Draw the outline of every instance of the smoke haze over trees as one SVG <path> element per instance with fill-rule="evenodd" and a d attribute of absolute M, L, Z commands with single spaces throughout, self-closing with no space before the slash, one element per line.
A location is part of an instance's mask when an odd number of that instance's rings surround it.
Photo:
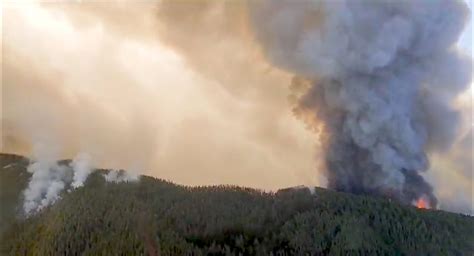
<path fill-rule="evenodd" d="M 79 4 L 7 4 L 3 14 L 3 44 L 2 151 L 27 154 L 38 160 L 47 161 L 77 157 L 86 152 L 90 157 L 90 165 L 129 170 L 192 185 L 215 184 L 234 184 L 270 189 L 307 183 L 335 188 L 346 191 L 385 194 L 408 203 L 415 198 L 425 195 L 434 205 L 437 197 L 441 208 L 464 212 L 472 212 L 472 142 L 470 100 L 464 100 L 462 95 L 469 87 L 471 63 L 454 47 L 468 16 L 466 5 L 459 1 L 403 1 L 391 2 L 353 1 L 345 6 L 344 2 L 318 1 L 294 4 L 284 1 L 220 1 L 179 4 L 172 0 L 146 3 L 83 1 Z M 83 176 L 78 174 L 78 185 Z"/>

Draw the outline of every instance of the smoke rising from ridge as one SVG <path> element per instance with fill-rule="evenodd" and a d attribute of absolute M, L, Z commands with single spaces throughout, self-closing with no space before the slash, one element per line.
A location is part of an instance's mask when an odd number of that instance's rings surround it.
<path fill-rule="evenodd" d="M 33 163 L 27 169 L 32 175 L 27 187 L 23 193 L 24 199 L 23 208 L 25 215 L 30 215 L 43 209 L 43 208 L 55 203 L 60 197 L 60 193 L 65 187 L 64 179 L 67 175 L 66 170 L 64 166 L 60 166 L 55 162 L 48 162 L 43 159 Z"/>
<path fill-rule="evenodd" d="M 71 167 L 74 171 L 72 182 L 71 184 L 72 188 L 77 188 L 83 186 L 89 175 L 92 171 L 92 166 L 90 166 L 90 164 L 91 160 L 89 155 L 85 154 L 79 154 L 72 160 Z"/>
<path fill-rule="evenodd" d="M 467 89 L 471 81 L 471 60 L 457 51 L 455 45 L 466 22 L 468 10 L 464 3 L 459 1 L 336 1 L 316 1 L 301 5 L 269 1 L 262 1 L 254 4 L 254 24 L 266 55 L 274 64 L 310 80 L 308 88 L 299 99 L 295 109 L 296 115 L 306 115 L 324 122 L 321 131 L 329 187 L 348 192 L 388 195 L 408 204 L 422 197 L 428 197 L 431 207 L 436 207 L 437 201 L 432 188 L 424 179 L 421 174 L 429 169 L 428 151 L 447 151 L 454 141 L 460 119 L 459 113 L 454 110 L 453 104 L 459 94 Z M 321 20 L 309 23 L 306 17 L 312 17 L 315 13 L 323 13 Z M 295 79 L 296 84 L 302 81 Z"/>
<path fill-rule="evenodd" d="M 120 183 L 121 182 L 135 182 L 139 180 L 139 176 L 138 175 L 126 172 L 124 171 L 112 170 L 105 174 L 103 175 L 104 179 L 108 182 Z"/>
<path fill-rule="evenodd" d="M 79 4 L 42 4 L 40 13 L 54 23 L 41 23 L 42 19 L 31 21 L 28 8 L 13 8 L 4 12 L 4 43 L 3 138 L 6 151 L 31 153 L 31 143 L 53 137 L 55 144 L 61 145 L 60 158 L 71 158 L 82 152 L 89 153 L 92 166 L 120 169 L 127 169 L 187 184 L 205 184 L 228 183 L 270 189 L 302 184 L 325 185 L 320 173 L 327 175 L 329 187 L 352 191 L 391 194 L 405 202 L 423 193 L 431 194 L 429 185 L 418 175 L 428 168 L 428 159 L 436 158 L 425 176 L 435 174 L 430 180 L 441 202 L 457 201 L 459 193 L 471 198 L 472 180 L 466 179 L 465 166 L 453 167 L 453 160 L 472 153 L 461 150 L 460 142 L 448 147 L 461 133 L 452 125 L 461 119 L 451 106 L 457 95 L 465 89 L 470 74 L 461 74 L 459 59 L 465 62 L 465 71 L 471 68 L 469 61 L 457 53 L 452 45 L 461 31 L 466 14 L 464 6 L 457 1 L 416 2 L 332 1 L 308 1 L 297 3 L 286 1 L 201 1 L 197 3 L 166 1 L 145 3 L 84 1 Z M 404 188 L 406 177 L 419 183 L 421 192 Z M 289 94 L 296 114 L 307 126 L 293 117 L 287 100 Z M 458 211 L 471 211 L 469 202 L 454 207 Z M 462 190 L 454 193 L 454 187 L 462 182 Z M 330 167 L 335 162 L 342 166 Z"/>
<path fill-rule="evenodd" d="M 91 164 L 91 158 L 88 154 L 80 153 L 68 164 L 56 161 L 57 157 L 52 149 L 44 148 L 40 145 L 36 145 L 35 150 L 36 155 L 26 170 L 32 174 L 27 186 L 23 192 L 23 211 L 26 216 L 30 216 L 53 204 L 61 198 L 63 191 L 67 188 L 66 192 L 68 193 L 76 189 L 84 186 L 88 177 L 93 171 Z M 128 171 L 109 170 L 108 173 L 103 175 L 105 181 L 114 183 L 129 182 L 137 182 L 141 178 L 138 174 L 127 172 Z"/>

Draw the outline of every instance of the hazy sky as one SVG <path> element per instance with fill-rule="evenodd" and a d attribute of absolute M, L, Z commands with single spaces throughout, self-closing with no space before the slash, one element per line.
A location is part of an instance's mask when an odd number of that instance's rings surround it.
<path fill-rule="evenodd" d="M 148 27 L 146 19 L 153 15 L 149 5 L 126 5 L 126 12 L 143 12 L 144 20 L 135 21 L 139 25 L 130 29 L 114 19 L 123 11 L 122 6 L 100 10 L 101 6 L 87 6 L 48 4 L 44 6 L 29 3 L 7 5 L 4 15 L 4 62 L 4 95 L 3 128 L 4 150 L 32 155 L 35 150 L 60 157 L 72 157 L 79 152 L 90 153 L 98 166 L 127 169 L 187 184 L 213 184 L 228 183 L 265 188 L 275 188 L 298 184 L 319 182 L 314 170 L 314 137 L 292 114 L 287 102 L 287 88 L 291 77 L 279 71 L 272 70 L 260 61 L 253 62 L 254 53 L 237 52 L 231 63 L 221 63 L 222 57 L 209 58 L 199 67 L 207 70 L 196 70 L 195 65 L 156 39 L 156 26 Z M 226 44 L 215 51 L 228 52 Z"/>
<path fill-rule="evenodd" d="M 474 14 L 472 7 L 472 0 L 465 0 L 471 9 L 471 16 L 470 21 L 464 32 L 463 36 L 460 38 L 459 45 L 465 50 L 472 53 L 472 25 L 473 17 L 472 17 Z"/>

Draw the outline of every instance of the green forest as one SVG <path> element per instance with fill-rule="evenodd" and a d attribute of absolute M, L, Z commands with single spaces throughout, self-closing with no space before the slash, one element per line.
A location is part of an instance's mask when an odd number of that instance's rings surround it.
<path fill-rule="evenodd" d="M 26 171 L 28 159 L 11 155 L 0 155 L 1 200 L 2 210 L 0 227 L 1 237 L 1 255 L 474 255 L 474 217 L 435 210 L 418 209 L 381 198 L 354 195 L 318 188 L 312 193 L 307 189 L 291 189 L 270 193 L 242 187 L 226 186 L 189 187 L 142 175 L 140 182 L 107 183 L 101 174 L 107 170 L 95 170 L 88 178 L 85 185 L 68 193 L 64 192 L 55 204 L 28 218 L 21 215 L 22 191 L 27 184 L 30 174 Z"/>

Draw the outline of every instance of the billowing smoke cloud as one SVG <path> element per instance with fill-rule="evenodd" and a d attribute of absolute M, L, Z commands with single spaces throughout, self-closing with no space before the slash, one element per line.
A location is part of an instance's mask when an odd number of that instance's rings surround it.
<path fill-rule="evenodd" d="M 427 197 L 432 208 L 438 204 L 432 188 L 421 175 L 429 168 L 428 152 L 449 150 L 457 132 L 460 115 L 453 109 L 453 104 L 459 94 L 468 88 L 471 77 L 471 61 L 458 52 L 455 46 L 465 24 L 468 10 L 464 3 L 458 1 L 314 1 L 303 4 L 275 1 L 262 1 L 252 4 L 254 25 L 267 57 L 276 65 L 309 80 L 306 89 L 298 99 L 294 111 L 298 115 L 324 121 L 320 129 L 325 154 L 326 172 L 329 187 L 339 190 L 358 193 L 381 194 L 394 197 L 403 202 L 410 203 L 422 197 Z M 304 87 L 301 79 L 294 79 L 295 87 Z"/>

